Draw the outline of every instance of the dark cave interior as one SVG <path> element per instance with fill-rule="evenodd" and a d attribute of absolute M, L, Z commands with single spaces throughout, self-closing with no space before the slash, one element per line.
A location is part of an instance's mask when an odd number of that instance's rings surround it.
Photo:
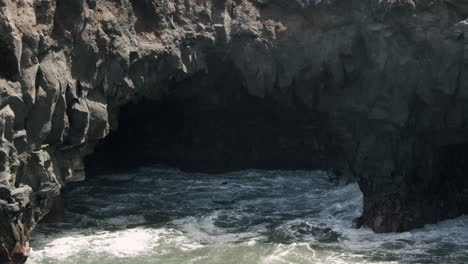
<path fill-rule="evenodd" d="M 428 181 L 429 185 L 426 191 L 434 196 L 434 202 L 439 202 L 439 212 L 436 213 L 452 218 L 456 217 L 462 214 L 468 213 L 468 144 L 455 144 L 443 146 L 437 149 L 435 157 L 434 169 L 436 177 Z"/>
<path fill-rule="evenodd" d="M 251 97 L 222 107 L 198 103 L 193 100 L 182 100 L 175 98 L 169 98 L 159 101 L 144 100 L 137 103 L 131 103 L 121 108 L 119 118 L 119 128 L 97 145 L 94 153 L 86 158 L 85 162 L 88 174 L 133 168 L 147 165 L 162 164 L 192 171 L 212 172 L 250 168 L 265 169 L 308 169 L 333 167 L 328 163 L 330 155 L 336 155 L 333 151 L 334 140 L 323 126 L 327 122 L 319 115 L 310 115 L 297 109 L 282 108 L 259 99 Z"/>
<path fill-rule="evenodd" d="M 118 117 L 118 128 L 102 141 L 98 143 L 94 153 L 85 159 L 88 176 L 101 170 L 117 170 L 155 164 L 163 164 L 191 171 L 214 172 L 252 168 L 257 169 L 324 169 L 338 167 L 330 162 L 342 153 L 338 139 L 330 132 L 327 115 L 307 108 L 296 102 L 294 94 L 285 94 L 284 98 L 289 98 L 289 103 L 267 96 L 261 97 L 253 96 L 247 90 L 238 68 L 221 52 L 213 51 L 207 55 L 207 71 L 202 71 L 194 75 L 167 81 L 167 92 L 156 100 L 151 100 L 144 96 L 134 102 L 120 107 Z"/>

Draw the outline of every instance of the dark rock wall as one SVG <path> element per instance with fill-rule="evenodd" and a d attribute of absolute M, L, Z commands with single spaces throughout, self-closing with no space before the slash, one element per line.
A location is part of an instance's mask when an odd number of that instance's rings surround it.
<path fill-rule="evenodd" d="M 93 152 L 96 143 L 118 128 L 119 109 L 130 102 L 144 99 L 162 102 L 168 97 L 176 98 L 178 102 L 192 102 L 215 110 L 202 110 L 193 118 L 218 113 L 223 109 L 241 109 L 234 99 L 250 98 L 276 109 L 285 109 L 285 117 L 318 121 L 312 133 L 320 147 L 307 148 L 312 166 L 336 166 L 357 178 L 364 195 L 363 224 L 379 232 L 402 231 L 428 223 L 466 213 L 465 176 L 466 169 L 464 147 L 468 142 L 466 130 L 468 89 L 467 75 L 468 7 L 466 0 L 400 0 L 394 1 L 362 0 L 295 1 L 275 0 L 149 0 L 141 1 L 119 0 L 48 0 L 32 1 L 0 0 L 0 227 L 0 258 L 4 262 L 21 261 L 27 252 L 28 234 L 53 206 L 62 185 L 85 178 L 83 158 Z M 315 155 L 318 148 L 325 158 Z M 279 116 L 270 112 L 272 121 Z M 307 126 L 298 121 L 297 128 Z M 338 149 L 342 155 L 331 155 Z M 297 138 L 292 132 L 287 138 Z M 220 127 L 224 118 L 218 117 Z M 164 148 L 156 155 L 163 156 Z M 204 134 L 203 125 L 198 133 Z M 268 126 L 260 122 L 259 127 Z"/>

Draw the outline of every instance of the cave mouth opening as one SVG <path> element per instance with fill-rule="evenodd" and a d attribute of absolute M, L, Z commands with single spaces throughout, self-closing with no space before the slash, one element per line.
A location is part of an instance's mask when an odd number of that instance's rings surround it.
<path fill-rule="evenodd" d="M 315 110 L 309 106 L 305 106 L 295 93 L 295 87 L 282 89 L 279 97 L 265 91 L 259 94 L 247 88 L 245 76 L 236 64 L 223 53 L 212 51 L 206 56 L 206 69 L 189 76 L 175 76 L 164 82 L 166 89 L 161 94 L 141 96 L 136 100 L 120 107 L 116 129 L 107 137 L 96 145 L 95 151 L 85 159 L 86 174 L 91 175 L 98 173 L 115 172 L 149 165 L 162 164 L 188 171 L 207 172 L 223 172 L 244 169 L 281 169 L 285 170 L 338 168 L 343 165 L 341 143 L 331 130 L 327 114 Z M 141 61 L 141 65 L 135 64 L 133 72 L 138 80 L 140 75 L 154 75 L 146 69 L 154 69 L 145 64 L 152 62 Z M 162 67 L 172 59 L 161 58 Z M 145 84 L 149 91 L 155 92 L 154 86 Z M 270 87 L 273 91 L 279 87 Z"/>
<path fill-rule="evenodd" d="M 118 129 L 96 145 L 94 153 L 85 158 L 86 171 L 88 175 L 117 172 L 143 166 L 161 164 L 189 171 L 206 172 L 219 172 L 246 169 L 282 169 L 286 170 L 309 169 L 331 169 L 330 156 L 337 154 L 332 152 L 333 139 L 327 131 L 325 116 L 310 114 L 302 110 L 279 106 L 271 101 L 250 96 L 222 105 L 206 104 L 192 98 L 179 98 L 175 96 L 168 96 L 160 100 L 142 100 L 122 106 L 119 112 Z"/>

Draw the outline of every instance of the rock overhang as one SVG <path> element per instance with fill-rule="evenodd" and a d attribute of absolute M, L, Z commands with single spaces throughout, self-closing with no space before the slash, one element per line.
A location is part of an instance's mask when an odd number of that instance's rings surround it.
<path fill-rule="evenodd" d="M 182 84 L 204 74 L 227 74 L 209 66 L 214 60 L 236 74 L 239 90 L 261 100 L 270 100 L 282 106 L 301 107 L 310 113 L 319 113 L 327 116 L 327 133 L 335 135 L 342 148 L 345 167 L 358 179 L 365 198 L 363 223 L 377 231 L 400 231 L 464 213 L 463 177 L 456 173 L 456 181 L 444 181 L 448 177 L 439 169 L 449 167 L 445 157 L 456 157 L 459 162 L 452 165 L 463 170 L 464 152 L 460 150 L 468 141 L 468 137 L 464 130 L 467 115 L 464 106 L 467 98 L 466 65 L 466 2 L 459 0 L 435 1 L 313 1 L 302 2 L 273 0 L 269 1 L 135 1 L 15 1 L 5 0 L 0 2 L 0 53 L 2 61 L 0 68 L 2 137 L 0 182 L 11 192 L 0 206 L 5 216 L 0 219 L 0 225 L 10 226 L 0 236 L 2 245 L 11 253 L 19 244 L 25 249 L 29 232 L 48 211 L 62 186 L 68 182 L 84 179 L 83 158 L 93 152 L 95 144 L 118 126 L 119 108 L 139 98 L 159 100 L 168 94 L 183 96 L 197 94 L 212 104 L 222 105 L 232 94 L 238 92 L 234 86 L 227 89 L 225 83 L 196 86 L 195 92 L 188 89 L 190 85 L 174 90 L 174 83 Z M 67 2 L 77 6 L 72 13 Z M 432 188 L 444 184 L 444 188 Z"/>

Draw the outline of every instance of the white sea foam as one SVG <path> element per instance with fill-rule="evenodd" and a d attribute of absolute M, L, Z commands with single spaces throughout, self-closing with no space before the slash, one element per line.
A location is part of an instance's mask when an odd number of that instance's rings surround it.
<path fill-rule="evenodd" d="M 317 5 L 323 2 L 323 0 L 296 0 L 302 7 L 306 7 L 312 5 Z"/>
<path fill-rule="evenodd" d="M 202 246 L 194 242 L 190 241 L 178 231 L 171 229 L 163 228 L 159 229 L 139 228 L 125 230 L 112 232 L 108 231 L 88 234 L 82 232 L 78 233 L 64 233 L 62 237 L 52 239 L 44 244 L 40 249 L 32 248 L 28 263 L 42 263 L 47 260 L 63 261 L 71 257 L 76 257 L 80 255 L 85 255 L 90 256 L 103 254 L 118 258 L 129 258 L 127 257 L 155 254 L 164 254 L 168 248 L 176 248 L 180 250 L 192 250 Z"/>
<path fill-rule="evenodd" d="M 33 236 L 31 257 L 28 263 L 39 264 L 53 263 L 70 264 L 140 264 L 153 263 L 176 264 L 188 263 L 199 264 L 290 264 L 336 264 L 367 263 L 378 264 L 434 263 L 453 264 L 468 263 L 468 216 L 446 221 L 409 232 L 386 234 L 376 234 L 367 228 L 354 229 L 351 221 L 362 213 L 362 195 L 357 184 L 340 185 L 329 182 L 328 173 L 320 171 L 267 171 L 251 170 L 216 175 L 190 174 L 162 168 L 139 169 L 137 176 L 124 184 L 109 177 L 95 179 L 69 192 L 68 222 L 60 225 L 41 226 Z"/>

